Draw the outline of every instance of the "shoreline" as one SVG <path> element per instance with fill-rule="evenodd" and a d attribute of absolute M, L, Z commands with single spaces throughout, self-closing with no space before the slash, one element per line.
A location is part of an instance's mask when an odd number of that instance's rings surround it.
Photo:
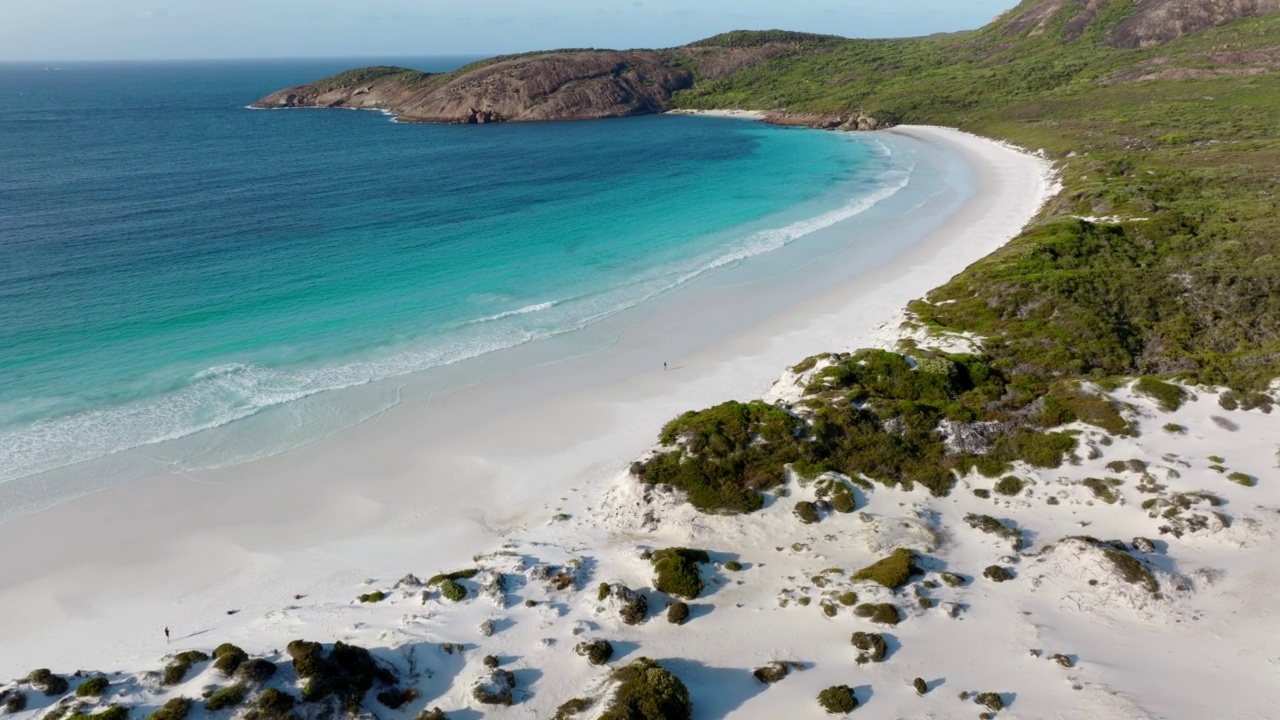
<path fill-rule="evenodd" d="M 448 569 L 492 548 L 515 531 L 540 526 L 560 506 L 589 505 L 652 443 L 661 425 L 683 410 L 762 395 L 787 365 L 815 353 L 893 342 L 893 319 L 902 307 L 1014 237 L 1055 191 L 1048 162 L 984 139 L 943 128 L 902 127 L 887 131 L 957 151 L 973 171 L 976 193 L 947 222 L 883 266 L 766 319 L 712 347 L 673 357 L 673 372 L 650 371 L 619 377 L 598 361 L 599 352 L 546 364 L 532 348 L 529 369 L 482 386 L 412 397 L 351 430 L 291 452 L 223 470 L 188 473 L 119 487 L 0 525 L 0 541 L 17 548 L 23 538 L 47 537 L 38 547 L 6 561 L 9 582 L 0 599 L 9 611 L 0 626 L 11 652 L 0 673 L 17 674 L 35 666 L 120 668 L 150 667 L 161 653 L 201 643 L 200 635 L 168 647 L 155 644 L 156 622 L 238 641 L 256 650 L 282 646 L 296 628 L 262 624 L 295 594 L 331 604 L 349 597 L 364 578 Z M 686 330 L 640 324 L 611 341 L 608 352 L 645 356 L 650 339 Z M 526 405 L 524 400 L 546 386 L 565 389 L 552 400 Z M 646 361 L 657 368 L 662 355 Z"/>

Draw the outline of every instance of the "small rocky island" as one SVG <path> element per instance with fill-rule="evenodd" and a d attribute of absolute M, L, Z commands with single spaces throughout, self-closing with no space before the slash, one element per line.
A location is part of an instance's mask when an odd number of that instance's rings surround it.
<path fill-rule="evenodd" d="M 693 87 L 699 81 L 726 77 L 787 54 L 804 55 L 827 50 L 844 38 L 795 32 L 730 32 L 674 49 L 620 51 L 588 49 L 562 50 L 491 58 L 445 73 L 427 73 L 401 67 L 383 66 L 359 68 L 303 85 L 278 91 L 252 104 L 256 108 L 342 108 L 379 110 L 394 113 L 399 121 L 474 124 L 501 122 L 599 119 L 660 113 L 670 109 L 673 94 Z M 779 124 L 848 129 L 874 129 L 884 123 L 851 112 L 834 115 L 792 115 L 781 111 L 767 118 Z"/>

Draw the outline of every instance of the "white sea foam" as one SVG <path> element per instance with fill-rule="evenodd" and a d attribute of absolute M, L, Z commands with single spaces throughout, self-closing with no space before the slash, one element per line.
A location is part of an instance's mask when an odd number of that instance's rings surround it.
<path fill-rule="evenodd" d="M 472 320 L 468 324 L 482 323 L 495 321 L 510 317 L 534 313 L 550 309 L 558 305 L 560 301 L 549 301 L 520 308 L 516 310 L 503 312 L 490 316 Z"/>

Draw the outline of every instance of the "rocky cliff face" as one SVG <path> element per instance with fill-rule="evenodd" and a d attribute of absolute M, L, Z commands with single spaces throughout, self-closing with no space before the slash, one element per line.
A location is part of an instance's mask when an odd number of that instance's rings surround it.
<path fill-rule="evenodd" d="M 1280 10 L 1280 0 L 1144 0 L 1138 4 L 1137 11 L 1121 22 L 1111 33 L 1109 43 L 1114 47 L 1133 48 L 1155 45 L 1175 39 L 1183 35 L 1245 17 L 1256 17 Z"/>
<path fill-rule="evenodd" d="M 1036 36 L 1059 31 L 1064 42 L 1072 42 L 1080 39 L 1093 23 L 1108 14 L 1113 16 L 1119 12 L 1124 17 L 1100 28 L 1106 45 L 1119 48 L 1145 47 L 1170 41 L 1187 34 L 1245 17 L 1256 17 L 1280 10 L 1280 0 L 1045 0 L 1037 3 L 1025 3 L 999 18 L 1006 36 Z"/>
<path fill-rule="evenodd" d="M 656 52 L 577 51 L 541 54 L 494 61 L 449 74 L 429 75 L 402 70 L 377 74 L 362 82 L 343 82 L 341 76 L 273 93 L 253 105 L 262 108 L 303 107 L 342 107 L 395 111 L 402 121 L 465 123 L 606 118 L 659 112 L 673 92 L 693 85 L 693 71 L 669 63 Z"/>

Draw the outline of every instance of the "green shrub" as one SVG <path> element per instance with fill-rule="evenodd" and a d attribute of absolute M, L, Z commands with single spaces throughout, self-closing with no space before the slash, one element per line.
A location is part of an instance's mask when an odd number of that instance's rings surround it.
<path fill-rule="evenodd" d="M 55 674 L 46 668 L 41 668 L 31 672 L 27 677 L 27 682 L 35 688 L 40 690 L 47 696 L 51 697 L 64 694 L 69 688 L 69 682 L 63 677 Z"/>
<path fill-rule="evenodd" d="M 454 602 L 459 602 L 465 599 L 468 594 L 466 587 L 452 579 L 445 579 L 440 585 L 441 594 L 444 598 Z"/>
<path fill-rule="evenodd" d="M 698 564 L 711 562 L 705 551 L 682 548 L 669 548 L 655 551 L 652 555 L 655 573 L 654 587 L 659 591 L 688 599 L 697 598 L 703 588 Z"/>
<path fill-rule="evenodd" d="M 940 576 L 943 582 L 950 587 L 960 587 L 966 584 L 966 579 L 962 576 L 958 574 L 949 572 L 943 572 Z"/>
<path fill-rule="evenodd" d="M 796 503 L 793 511 L 795 516 L 804 524 L 813 524 L 820 521 L 820 516 L 816 506 L 813 502 L 807 501 L 800 501 Z"/>
<path fill-rule="evenodd" d="M 277 671 L 276 664 L 264 659 L 254 658 L 243 661 L 237 668 L 234 675 L 238 681 L 260 684 L 270 679 Z"/>
<path fill-rule="evenodd" d="M 1098 542 L 1095 539 L 1094 544 L 1101 549 L 1104 555 L 1113 565 L 1122 579 L 1129 583 L 1141 586 L 1154 596 L 1159 596 L 1159 584 L 1152 572 L 1140 560 L 1125 552 Z"/>
<path fill-rule="evenodd" d="M 553 720 L 567 720 L 588 710 L 594 705 L 594 700 L 582 697 L 570 699 L 558 707 L 556 713 L 553 717 Z"/>
<path fill-rule="evenodd" d="M 357 600 L 362 603 L 376 603 L 380 602 L 388 597 L 388 594 L 381 590 L 377 590 L 372 592 L 359 595 Z"/>
<path fill-rule="evenodd" d="M 260 718 L 269 719 L 278 719 L 285 718 L 293 709 L 297 702 L 296 698 L 290 694 L 274 688 L 269 688 L 262 692 L 257 701 L 256 706 Z"/>
<path fill-rule="evenodd" d="M 130 708 L 120 705 L 111 705 L 100 712 L 91 714 L 75 713 L 69 716 L 68 720 L 127 720 L 130 714 Z"/>
<path fill-rule="evenodd" d="M 916 554 L 909 549 L 899 548 L 890 555 L 865 568 L 858 571 L 851 576 L 853 580 L 858 581 L 863 580 L 875 582 L 889 589 L 897 589 L 907 584 L 912 576 L 922 573 L 916 562 Z"/>
<path fill-rule="evenodd" d="M 692 713 L 692 704 L 686 687 L 677 677 L 649 658 L 640 658 L 614 673 L 614 678 L 621 682 L 610 705 L 598 720 L 689 720 Z"/>
<path fill-rule="evenodd" d="M 423 709 L 415 719 L 416 720 L 448 720 L 447 716 L 439 707 L 434 707 L 430 709 Z"/>
<path fill-rule="evenodd" d="M 623 585 L 610 586 L 610 591 L 623 605 L 617 610 L 623 622 L 629 625 L 634 625 L 644 622 L 648 616 L 648 602 L 644 595 L 635 592 Z"/>
<path fill-rule="evenodd" d="M 918 677 L 913 680 L 913 686 L 918 695 L 922 696 L 928 693 L 929 689 L 925 679 Z"/>
<path fill-rule="evenodd" d="M 860 651 L 856 658 L 857 665 L 862 665 L 868 662 L 881 662 L 887 657 L 888 649 L 887 642 L 881 634 L 873 633 L 859 632 L 852 633 L 851 644 Z"/>
<path fill-rule="evenodd" d="M 432 586 L 443 583 L 450 580 L 470 579 L 479 573 L 479 568 L 470 568 L 451 572 L 438 574 L 431 577 L 427 580 L 427 585 Z"/>
<path fill-rule="evenodd" d="M 1040 426 L 1049 427 L 1079 421 L 1096 426 L 1113 435 L 1136 435 L 1135 430 L 1121 414 L 1119 405 L 1106 396 L 1087 391 L 1078 382 L 1069 380 L 1052 383 L 1048 394 L 1044 396 L 1045 408 L 1037 422 Z"/>
<path fill-rule="evenodd" d="M 858 596 L 856 592 L 850 591 L 846 591 L 837 596 L 837 600 L 841 605 L 848 606 L 856 605 L 858 600 Z"/>
<path fill-rule="evenodd" d="M 767 685 L 774 684 L 784 679 L 789 675 L 792 663 L 779 661 L 774 661 L 762 667 L 755 669 L 752 674 L 755 679 L 760 682 Z"/>
<path fill-rule="evenodd" d="M 668 606 L 667 611 L 667 621 L 672 624 L 683 625 L 689 616 L 690 608 L 685 602 L 677 601 Z"/>
<path fill-rule="evenodd" d="M 96 676 L 87 680 L 79 685 L 76 690 L 77 697 L 100 697 L 105 693 L 109 686 L 109 682 L 105 676 Z"/>
<path fill-rule="evenodd" d="M 764 505 L 761 492 L 779 486 L 785 479 L 785 466 L 799 459 L 797 434 L 801 423 L 786 412 L 765 402 L 747 403 L 730 402 L 697 412 L 688 412 L 667 424 L 659 438 L 664 445 L 677 446 L 676 450 L 657 454 L 646 461 L 632 464 L 632 473 L 645 483 L 665 485 L 681 490 L 692 505 L 705 512 L 751 513 Z"/>
<path fill-rule="evenodd" d="M 499 658 L 494 655 L 486 655 L 483 659 L 484 666 L 491 669 L 499 667 L 501 663 Z"/>
<path fill-rule="evenodd" d="M 1120 497 L 1114 489 L 1121 484 L 1118 479 L 1108 478 L 1105 480 L 1090 477 L 1081 481 L 1082 485 L 1090 490 L 1096 499 L 1100 500 L 1108 504 L 1114 504 L 1119 501 Z"/>
<path fill-rule="evenodd" d="M 978 694 L 975 698 L 975 702 L 986 707 L 993 712 L 998 712 L 1004 708 L 1004 703 L 1002 698 L 998 693 L 990 692 L 984 692 Z"/>
<path fill-rule="evenodd" d="M 0 692 L 0 700 L 6 713 L 15 714 L 26 709 L 28 704 L 28 698 L 26 693 L 16 689 Z"/>
<path fill-rule="evenodd" d="M 248 658 L 247 652 L 238 647 L 229 643 L 220 644 L 213 652 L 214 666 L 226 677 L 231 677 L 235 672 Z"/>
<path fill-rule="evenodd" d="M 846 487 L 842 485 L 840 487 L 844 488 L 844 492 L 838 491 L 834 492 L 832 496 L 832 508 L 837 512 L 845 514 L 851 513 L 856 510 L 856 500 L 853 492 Z"/>
<path fill-rule="evenodd" d="M 993 489 L 996 493 L 1009 497 L 1018 496 L 1026 486 L 1025 481 L 1018 477 L 1010 475 L 1003 478 L 996 483 Z"/>
<path fill-rule="evenodd" d="M 987 489 L 983 488 L 974 488 L 972 491 L 975 496 L 981 499 L 990 499 L 991 495 L 991 491 Z"/>
<path fill-rule="evenodd" d="M 859 617 L 866 618 L 875 623 L 889 625 L 897 625 L 902 619 L 899 609 L 893 603 L 869 603 L 856 606 L 853 613 Z"/>
<path fill-rule="evenodd" d="M 212 693 L 205 701 L 205 706 L 207 710 L 214 712 L 229 708 L 238 707 L 243 701 L 247 693 L 246 686 L 239 684 L 234 684 L 219 689 Z"/>
<path fill-rule="evenodd" d="M 296 640 L 289 643 L 286 650 L 292 659 L 295 671 L 299 678 L 306 680 L 302 690 L 302 701 L 313 702 L 334 695 L 342 707 L 350 712 L 358 709 L 364 696 L 375 684 L 392 685 L 396 680 L 394 673 L 379 665 L 365 648 L 340 642 L 335 643 L 327 654 L 319 643 Z"/>
<path fill-rule="evenodd" d="M 741 563 L 735 560 L 730 560 L 724 564 L 724 568 L 729 571 L 736 572 L 740 571 L 744 568 Z"/>
<path fill-rule="evenodd" d="M 158 709 L 149 716 L 147 720 L 185 720 L 190 711 L 192 704 L 192 700 L 184 697 L 176 697 L 167 701 Z"/>
<path fill-rule="evenodd" d="M 393 710 L 399 709 L 414 700 L 418 697 L 418 693 L 415 689 L 409 688 L 390 687 L 380 691 L 375 696 L 379 703 Z M 486 657 L 486 667 L 496 667 L 496 659 L 491 656 Z M 495 664 L 491 665 L 487 661 L 492 657 Z"/>
<path fill-rule="evenodd" d="M 586 658 L 591 665 L 599 666 L 605 664 L 612 658 L 614 650 L 612 645 L 608 640 L 601 639 L 579 643 L 575 648 L 575 652 L 579 655 Z"/>
<path fill-rule="evenodd" d="M 608 597 L 610 592 L 610 585 L 606 582 L 599 583 L 598 592 L 598 601 L 601 602 L 605 601 Z"/>
<path fill-rule="evenodd" d="M 826 688 L 819 693 L 817 699 L 820 706 L 829 714 L 846 714 L 858 708 L 858 702 L 852 688 L 847 685 L 840 685 Z"/>
<path fill-rule="evenodd" d="M 290 641 L 286 648 L 286 652 L 291 657 L 296 676 L 301 679 L 307 679 L 319 676 L 325 672 L 324 651 L 323 647 L 320 643 L 301 640 Z"/>
<path fill-rule="evenodd" d="M 200 662 L 208 661 L 210 657 L 204 652 L 192 650 L 179 653 L 164 670 L 162 681 L 164 685 L 174 685 L 182 682 L 193 665 Z"/>
<path fill-rule="evenodd" d="M 1023 533 L 1016 525 L 1007 524 L 991 516 L 974 514 L 968 514 L 963 518 L 969 526 L 984 533 L 993 535 L 1009 541 L 1013 550 L 1018 551 L 1023 548 Z"/>
<path fill-rule="evenodd" d="M 992 565 L 984 569 L 983 576 L 995 582 L 1003 582 L 1014 579 L 1014 574 L 1010 569 L 996 565 Z"/>
<path fill-rule="evenodd" d="M 1231 481 L 1246 487 L 1254 487 L 1257 483 L 1257 479 L 1254 477 L 1245 473 L 1239 472 L 1232 472 L 1226 476 Z"/>
<path fill-rule="evenodd" d="M 1176 434 L 1181 435 L 1186 433 L 1187 429 L 1185 426 L 1174 423 L 1167 423 L 1163 426 L 1163 430 L 1172 434 Z"/>
<path fill-rule="evenodd" d="M 1179 409 L 1189 397 L 1189 393 L 1180 386 L 1169 383 L 1154 377 L 1147 376 L 1139 379 L 1134 386 L 1134 392 L 1154 399 L 1162 410 L 1169 412 Z"/>

